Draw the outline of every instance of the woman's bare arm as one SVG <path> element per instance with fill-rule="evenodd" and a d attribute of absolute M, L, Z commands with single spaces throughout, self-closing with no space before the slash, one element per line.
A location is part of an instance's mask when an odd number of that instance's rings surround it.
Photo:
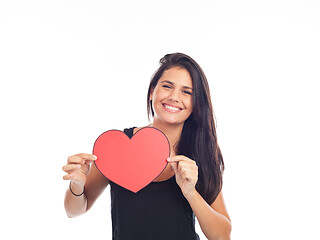
<path fill-rule="evenodd" d="M 63 170 L 68 173 L 68 174 L 63 177 L 64 180 L 71 180 L 70 187 L 66 191 L 64 204 L 66 212 L 69 217 L 75 217 L 80 215 L 84 213 L 90 209 L 96 200 L 107 186 L 109 182 L 109 180 L 103 176 L 92 162 L 97 158 L 94 155 L 82 153 L 68 157 L 68 162 L 64 167 L 63 165 Z M 71 187 L 72 193 L 70 190 Z"/>

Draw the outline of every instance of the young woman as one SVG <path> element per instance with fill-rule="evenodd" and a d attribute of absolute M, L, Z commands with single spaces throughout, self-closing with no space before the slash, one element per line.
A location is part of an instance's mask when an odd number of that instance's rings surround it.
<path fill-rule="evenodd" d="M 113 234 L 113 239 L 122 240 L 126 239 L 149 240 L 190 240 L 199 239 L 194 226 L 196 216 L 204 235 L 209 239 L 230 239 L 231 227 L 231 222 L 224 203 L 222 192 L 222 175 L 224 168 L 223 158 L 218 145 L 208 84 L 205 75 L 199 65 L 191 58 L 184 53 L 166 54 L 160 61 L 160 66 L 151 80 L 148 92 L 147 106 L 149 115 L 153 120 L 149 126 L 159 129 L 167 136 L 170 144 L 171 154 L 166 169 L 151 183 L 137 193 L 133 193 L 110 181 L 100 173 L 92 162 L 96 160 L 96 156 L 83 153 L 70 156 L 67 163 L 62 169 L 69 174 L 62 178 L 71 181 L 65 197 L 65 207 L 68 217 L 74 217 L 84 213 L 90 209 L 97 198 L 110 182 L 111 188 L 111 210 Z M 124 131 L 130 138 L 141 128 L 133 127 Z"/>

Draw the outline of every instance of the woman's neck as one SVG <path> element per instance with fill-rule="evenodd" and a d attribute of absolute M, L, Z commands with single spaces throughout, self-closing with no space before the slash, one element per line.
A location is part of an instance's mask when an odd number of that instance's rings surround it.
<path fill-rule="evenodd" d="M 164 124 L 160 122 L 156 121 L 154 121 L 148 126 L 153 127 L 163 132 L 167 137 L 169 141 L 172 154 L 175 154 L 176 146 L 180 138 L 182 132 L 183 126 L 183 124 L 177 125 L 172 125 Z"/>

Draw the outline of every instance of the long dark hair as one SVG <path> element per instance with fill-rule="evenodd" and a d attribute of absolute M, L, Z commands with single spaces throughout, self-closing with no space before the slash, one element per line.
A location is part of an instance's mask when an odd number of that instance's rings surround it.
<path fill-rule="evenodd" d="M 192 99 L 193 101 L 193 110 L 189 118 L 185 121 L 180 139 L 177 146 L 177 154 L 186 156 L 196 161 L 198 168 L 198 181 L 196 185 L 196 189 L 210 206 L 213 203 L 221 190 L 222 186 L 222 176 L 224 169 L 224 164 L 222 155 L 219 147 L 217 141 L 216 131 L 210 94 L 208 83 L 205 74 L 199 65 L 190 57 L 181 53 L 166 54 L 164 57 L 160 59 L 160 66 L 151 79 L 148 91 L 147 101 L 148 117 L 154 116 L 154 112 L 152 108 L 152 100 L 150 100 L 150 94 L 157 84 L 164 71 L 174 67 L 180 67 L 187 70 L 191 77 L 193 85 Z"/>

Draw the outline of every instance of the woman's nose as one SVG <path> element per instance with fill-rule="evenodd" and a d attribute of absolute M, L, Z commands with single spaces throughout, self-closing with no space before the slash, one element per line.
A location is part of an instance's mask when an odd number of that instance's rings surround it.
<path fill-rule="evenodd" d="M 179 91 L 178 90 L 174 90 L 170 92 L 169 99 L 171 101 L 179 101 Z"/>

